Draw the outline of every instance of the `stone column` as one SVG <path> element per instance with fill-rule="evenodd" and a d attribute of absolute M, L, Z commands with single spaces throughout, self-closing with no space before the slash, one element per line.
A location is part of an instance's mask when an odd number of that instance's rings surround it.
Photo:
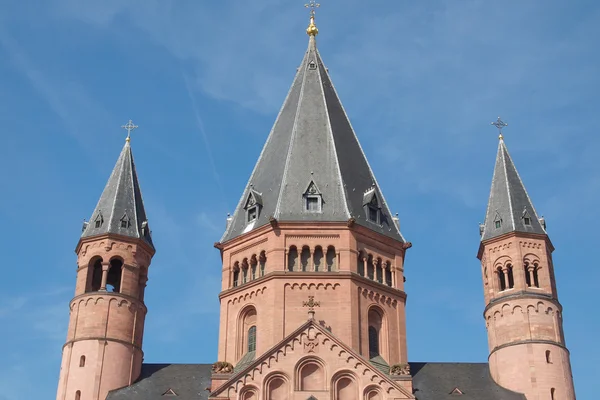
<path fill-rule="evenodd" d="M 110 263 L 108 262 L 102 262 L 102 274 L 101 285 L 99 290 L 102 291 L 106 291 L 107 279 L 108 274 L 110 267 Z"/>

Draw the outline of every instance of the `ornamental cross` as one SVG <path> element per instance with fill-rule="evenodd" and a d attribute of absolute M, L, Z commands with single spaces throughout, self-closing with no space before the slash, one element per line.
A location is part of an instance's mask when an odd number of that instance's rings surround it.
<path fill-rule="evenodd" d="M 309 300 L 303 302 L 303 307 L 309 307 L 309 311 L 313 311 L 314 309 L 314 307 L 320 307 L 320 302 L 314 300 L 314 296 L 308 296 L 309 298 Z"/>
<path fill-rule="evenodd" d="M 310 13 L 311 17 L 314 17 L 315 15 L 315 10 L 320 7 L 320 5 L 318 2 L 317 4 L 315 0 L 310 0 L 308 4 L 305 4 L 305 7 L 311 9 Z"/>
<path fill-rule="evenodd" d="M 138 126 L 133 124 L 131 118 L 126 125 L 121 126 L 122 128 L 127 130 L 128 134 L 127 135 L 127 141 L 131 140 L 130 139 L 130 132 L 138 128 Z"/>
<path fill-rule="evenodd" d="M 503 137 L 502 133 L 502 129 L 507 126 L 509 125 L 503 121 L 502 121 L 500 117 L 498 117 L 497 121 L 491 123 L 491 125 L 494 125 L 499 131 L 499 137 L 501 138 Z"/>

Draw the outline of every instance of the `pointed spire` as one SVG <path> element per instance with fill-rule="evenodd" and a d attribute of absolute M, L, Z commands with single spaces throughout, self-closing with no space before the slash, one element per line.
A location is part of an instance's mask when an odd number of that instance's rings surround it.
<path fill-rule="evenodd" d="M 297 222 L 345 222 L 349 221 L 403 242 L 403 238 L 395 222 L 330 78 L 317 49 L 315 37 L 310 35 L 308 48 L 273 127 L 221 242 L 225 242 L 266 224 L 271 220 Z"/>
<path fill-rule="evenodd" d="M 501 132 L 500 138 L 486 215 L 485 223 L 480 228 L 482 242 L 510 232 L 517 232 L 546 234 L 544 219 L 538 217 L 531 200 L 509 154 Z M 502 126 L 497 126 L 499 130 L 507 124 L 498 119 Z"/>
<path fill-rule="evenodd" d="M 142 239 L 154 249 L 152 241 L 132 153 L 130 142 L 130 131 L 138 127 L 129 122 L 125 127 L 129 132 L 124 146 L 89 222 L 84 225 L 82 238 L 105 234 L 115 234 Z"/>

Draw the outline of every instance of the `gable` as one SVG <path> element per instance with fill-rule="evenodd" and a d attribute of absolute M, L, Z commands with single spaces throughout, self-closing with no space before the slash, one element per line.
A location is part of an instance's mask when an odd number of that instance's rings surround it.
<path fill-rule="evenodd" d="M 312 320 L 302 326 L 273 348 L 242 370 L 237 373 L 221 386 L 212 392 L 210 398 L 229 399 L 243 398 L 245 391 L 254 390 L 265 393 L 276 389 L 280 395 L 292 397 L 292 393 L 300 391 L 307 399 L 311 396 L 317 399 L 328 398 L 336 389 L 336 385 L 341 381 L 345 382 L 344 390 L 355 390 L 356 398 L 362 398 L 364 390 L 381 392 L 381 398 L 408 399 L 414 398 L 410 393 L 340 341 L 330 332 L 316 324 Z"/>

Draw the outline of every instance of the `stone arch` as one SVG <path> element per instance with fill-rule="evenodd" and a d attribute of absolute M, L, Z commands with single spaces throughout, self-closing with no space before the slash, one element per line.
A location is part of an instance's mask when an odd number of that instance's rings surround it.
<path fill-rule="evenodd" d="M 242 261 L 241 266 L 242 284 L 246 283 L 248 282 L 249 272 L 249 263 L 248 258 L 244 258 Z"/>
<path fill-rule="evenodd" d="M 232 281 L 233 279 L 233 285 L 231 286 L 235 287 L 239 286 L 240 282 L 239 280 L 240 276 L 240 266 L 238 261 L 236 261 L 233 266 L 232 270 L 233 274 Z"/>
<path fill-rule="evenodd" d="M 385 283 L 386 285 L 391 287 L 393 282 L 392 281 L 392 277 L 391 262 L 386 260 L 384 269 L 385 277 Z"/>
<path fill-rule="evenodd" d="M 347 370 L 337 372 L 332 378 L 331 385 L 331 400 L 355 400 L 359 397 L 358 384 L 356 376 L 352 372 Z"/>
<path fill-rule="evenodd" d="M 374 266 L 374 259 L 372 254 L 368 254 L 367 258 L 366 275 L 369 279 L 374 280 L 375 269 Z"/>
<path fill-rule="evenodd" d="M 257 278 L 257 273 L 258 259 L 256 254 L 253 254 L 250 259 L 250 280 L 253 280 Z"/>
<path fill-rule="evenodd" d="M 314 269 L 316 271 L 323 271 L 324 269 L 324 255 L 323 248 L 319 245 L 314 248 L 315 249 L 313 257 Z"/>
<path fill-rule="evenodd" d="M 245 385 L 241 390 L 239 395 L 239 399 L 242 400 L 258 400 L 259 398 L 259 393 L 258 388 L 252 385 Z"/>
<path fill-rule="evenodd" d="M 291 396 L 290 390 L 289 379 L 283 372 L 273 372 L 265 378 L 264 383 L 264 400 L 288 400 Z"/>
<path fill-rule="evenodd" d="M 375 264 L 375 280 L 380 283 L 383 283 L 383 261 L 381 257 L 377 257 Z"/>
<path fill-rule="evenodd" d="M 123 275 L 124 260 L 119 256 L 115 256 L 110 259 L 109 264 L 109 268 L 107 276 L 106 285 L 106 291 L 120 293 Z"/>
<path fill-rule="evenodd" d="M 365 388 L 363 394 L 363 399 L 366 400 L 382 400 L 384 399 L 383 395 L 382 390 L 379 386 L 374 385 L 370 385 Z"/>
<path fill-rule="evenodd" d="M 95 256 L 90 259 L 88 266 L 88 276 L 86 288 L 86 292 L 93 292 L 97 291 L 101 288 L 102 278 L 102 265 L 103 259 L 99 256 Z"/>
<path fill-rule="evenodd" d="M 292 245 L 289 250 L 288 253 L 288 258 L 287 263 L 288 271 L 292 272 L 293 271 L 297 270 L 298 256 L 298 251 L 296 246 Z"/>
<path fill-rule="evenodd" d="M 325 373 L 326 369 L 325 364 L 321 359 L 313 356 L 302 358 L 297 364 L 295 370 L 296 390 L 303 391 L 319 391 L 326 390 L 326 382 L 327 382 Z"/>
<path fill-rule="evenodd" d="M 310 248 L 306 245 L 302 247 L 300 258 L 300 270 L 304 272 L 309 271 L 310 265 Z"/>
<path fill-rule="evenodd" d="M 264 250 L 262 250 L 259 255 L 259 276 L 262 277 L 265 275 L 266 264 L 267 260 L 266 253 Z"/>
<path fill-rule="evenodd" d="M 254 347 L 255 349 L 257 337 L 256 335 L 257 325 L 257 312 L 254 305 L 247 305 L 238 313 L 237 345 L 238 343 L 237 359 L 239 359 L 249 351 L 252 351 L 252 339 L 254 342 Z"/>
<path fill-rule="evenodd" d="M 331 272 L 332 271 L 336 271 L 337 267 L 336 263 L 337 257 L 336 251 L 334 246 L 330 245 L 327 249 L 326 256 L 326 261 L 327 271 Z"/>

